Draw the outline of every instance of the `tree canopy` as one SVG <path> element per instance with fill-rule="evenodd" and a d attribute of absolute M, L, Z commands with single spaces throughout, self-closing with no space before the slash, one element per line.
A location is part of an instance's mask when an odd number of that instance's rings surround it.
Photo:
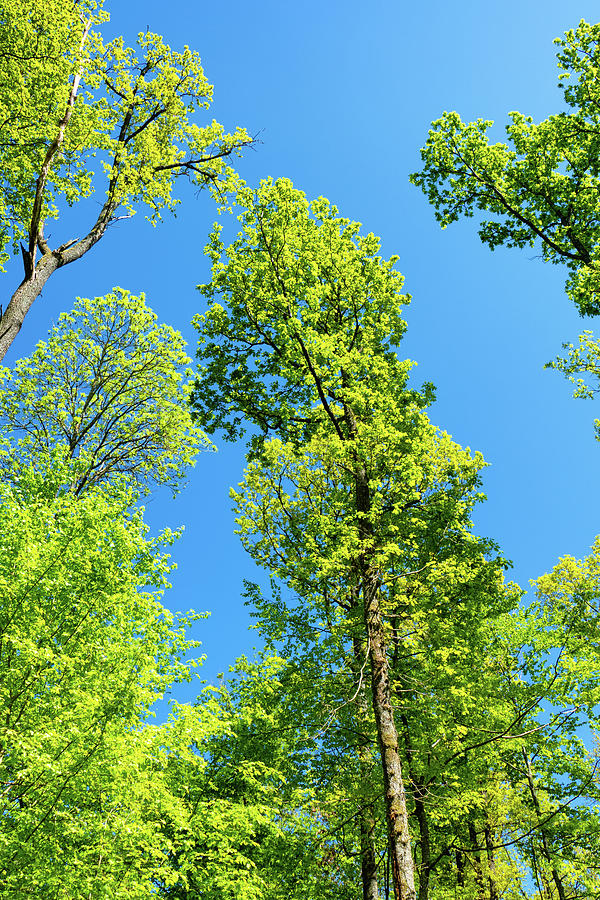
<path fill-rule="evenodd" d="M 190 361 L 184 352 L 185 340 L 172 327 L 156 324 L 156 315 L 145 305 L 145 298 L 118 288 L 110 294 L 90 300 L 80 298 L 71 312 L 62 314 L 45 342 L 40 342 L 30 358 L 19 360 L 12 369 L 1 370 L 0 419 L 5 433 L 0 440 L 0 466 L 5 478 L 20 478 L 24 467 L 52 477 L 52 471 L 69 472 L 70 488 L 77 494 L 120 476 L 143 490 L 154 484 L 166 484 L 175 489 L 199 450 L 210 446 L 204 435 L 192 422 L 187 403 L 190 389 L 185 380 L 185 368 Z M 59 465 L 69 460 L 66 471 Z"/>
<path fill-rule="evenodd" d="M 600 120 L 600 89 L 596 72 L 600 63 L 600 25 L 591 25 L 583 20 L 558 41 L 559 85 L 563 92 L 566 109 L 536 124 L 531 117 L 518 112 L 510 113 L 511 122 L 506 128 L 508 143 L 490 143 L 487 132 L 494 123 L 483 119 L 464 124 L 457 112 L 446 113 L 432 125 L 427 142 L 421 152 L 424 168 L 410 179 L 422 189 L 435 209 L 437 219 L 443 228 L 463 216 L 470 217 L 483 213 L 478 236 L 492 249 L 502 245 L 513 247 L 537 246 L 545 261 L 564 265 L 569 272 L 566 288 L 568 295 L 583 315 L 597 315 L 600 311 L 600 208 L 598 204 L 598 189 L 600 185 L 600 158 L 598 148 Z"/>
<path fill-rule="evenodd" d="M 222 200 L 236 179 L 227 159 L 251 140 L 242 128 L 228 134 L 218 122 L 198 121 L 212 101 L 212 86 L 206 79 L 198 54 L 186 47 L 182 52 L 172 50 L 158 34 L 140 32 L 136 48 L 126 46 L 121 37 L 105 43 L 101 32 L 109 17 L 99 0 L 3 2 L 0 19 L 0 118 L 2 125 L 0 152 L 0 263 L 7 261 L 11 252 L 23 255 L 24 277 L 0 315 L 0 357 L 4 356 L 22 325 L 25 315 L 51 275 L 61 267 L 81 258 L 103 237 L 109 224 L 142 208 L 155 225 L 166 210 L 171 211 L 176 207 L 175 183 L 182 175 L 200 187 L 205 185 Z M 94 211 L 83 234 L 69 214 L 69 208 L 98 192 L 102 198 L 100 211 Z"/>
<path fill-rule="evenodd" d="M 112 223 L 144 207 L 154 224 L 178 203 L 174 183 L 182 175 L 238 210 L 238 234 L 218 224 L 208 239 L 211 281 L 199 287 L 206 306 L 193 320 L 199 340 L 194 374 L 180 333 L 159 321 L 143 297 L 117 287 L 104 296 L 78 300 L 27 357 L 0 373 L 0 893 L 9 900 L 358 900 L 587 900 L 598 895 L 600 728 L 599 647 L 600 542 L 581 561 L 568 554 L 535 582 L 532 600 L 505 578 L 510 565 L 494 540 L 479 536 L 472 520 L 482 494 L 483 455 L 462 447 L 430 419 L 433 385 L 414 386 L 413 363 L 401 354 L 407 304 L 396 256 L 383 257 L 380 240 L 323 197 L 311 201 L 286 178 L 262 180 L 256 189 L 240 181 L 227 160 L 250 140 L 201 119 L 213 95 L 195 51 L 173 52 L 157 34 L 142 32 L 135 49 L 101 36 L 108 17 L 101 0 L 7 2 L 0 5 L 0 257 L 21 251 L 25 276 L 0 319 L 0 350 L 8 346 L 52 272 L 87 253 Z M 600 27 L 582 23 L 557 43 L 567 110 L 540 123 L 513 112 L 508 145 L 488 143 L 488 122 L 465 124 L 452 112 L 433 125 L 416 182 L 429 194 L 442 224 L 483 213 L 480 235 L 491 247 L 540 245 L 546 260 L 568 266 L 567 291 L 584 314 L 597 314 L 597 79 Z M 194 677 L 202 659 L 188 629 L 207 614 L 171 612 L 165 604 L 178 529 L 150 534 L 141 500 L 159 487 L 178 491 L 199 450 L 214 449 L 207 434 L 246 444 L 246 467 L 231 495 L 240 542 L 267 579 L 245 582 L 243 595 L 264 646 L 253 658 L 239 657 L 215 686 L 198 683 L 196 700 L 183 704 L 175 690 Z M 587 332 L 550 365 L 574 381 L 576 397 L 597 393 L 599 343 Z M 80 237 L 58 244 L 48 230 L 70 219 L 69 207 L 99 191 L 104 197 Z"/>

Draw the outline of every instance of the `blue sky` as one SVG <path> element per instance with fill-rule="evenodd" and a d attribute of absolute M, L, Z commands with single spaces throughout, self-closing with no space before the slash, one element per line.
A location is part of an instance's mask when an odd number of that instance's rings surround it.
<path fill-rule="evenodd" d="M 401 2 L 310 0 L 301 4 L 232 0 L 224 5 L 131 0 L 105 4 L 112 16 L 105 35 L 123 34 L 129 41 L 148 26 L 177 48 L 185 44 L 200 52 L 208 79 L 216 86 L 211 114 L 230 129 L 239 124 L 260 137 L 260 143 L 239 162 L 238 170 L 251 185 L 267 175 L 288 177 L 310 197 L 326 195 L 343 213 L 382 237 L 384 255 L 397 254 L 413 301 L 407 312 L 409 327 L 401 353 L 418 361 L 414 379 L 436 383 L 438 399 L 429 415 L 461 444 L 481 451 L 490 465 L 483 479 L 489 501 L 477 511 L 476 530 L 497 540 L 514 566 L 512 576 L 523 585 L 552 567 L 562 554 L 585 555 L 598 530 L 600 448 L 593 436 L 594 403 L 571 400 L 568 382 L 542 366 L 593 321 L 582 321 L 563 294 L 564 270 L 543 265 L 534 251 L 490 251 L 480 244 L 473 221 L 460 222 L 442 233 L 423 195 L 408 183 L 430 122 L 446 110 L 457 110 L 464 120 L 480 117 L 496 120 L 499 140 L 508 111 L 517 109 L 538 119 L 559 110 L 553 39 L 583 18 L 596 22 L 597 4 L 531 0 L 448 4 L 440 0 L 421 6 Z M 210 277 L 203 249 L 215 212 L 209 197 L 182 186 L 178 215 L 154 229 L 140 216 L 115 225 L 90 255 L 54 276 L 29 316 L 9 360 L 28 354 L 62 310 L 70 308 L 75 296 L 101 295 L 117 285 L 145 294 L 160 318 L 183 331 L 195 351 L 191 317 L 203 307 L 195 286 Z M 185 490 L 175 499 L 160 495 L 148 500 L 146 516 L 154 529 L 184 524 L 187 531 L 173 552 L 179 566 L 167 604 L 174 609 L 211 610 L 211 618 L 194 629 L 208 657 L 202 676 L 211 679 L 257 642 L 240 597 L 243 578 L 255 578 L 255 570 L 235 539 L 227 489 L 242 478 L 242 448 L 220 443 L 218 454 L 202 454 Z M 5 282 L 5 296 L 19 277 L 15 270 Z M 191 699 L 195 688 L 178 692 L 178 699 Z M 90 200 L 86 214 L 92 219 L 98 198 Z M 64 220 L 65 239 L 76 236 Z"/>

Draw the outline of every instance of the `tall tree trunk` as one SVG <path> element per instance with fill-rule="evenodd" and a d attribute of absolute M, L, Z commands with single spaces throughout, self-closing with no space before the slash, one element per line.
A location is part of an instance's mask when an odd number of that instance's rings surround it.
<path fill-rule="evenodd" d="M 371 674 L 372 701 L 381 759 L 385 797 L 386 817 L 390 846 L 392 882 L 396 900 L 416 900 L 414 870 L 398 736 L 391 699 L 391 685 L 384 626 L 381 608 L 380 573 L 371 561 L 374 533 L 371 517 L 371 496 L 369 479 L 356 445 L 355 458 L 355 500 L 360 539 L 363 546 L 357 561 L 363 604 L 363 612 Z M 352 408 L 345 404 L 345 416 L 350 438 L 357 443 L 358 424 Z"/>
<path fill-rule="evenodd" d="M 377 861 L 374 836 L 376 820 L 373 804 L 366 790 L 362 798 L 359 812 L 361 859 L 361 876 L 363 900 L 379 900 L 377 873 Z M 365 643 L 356 636 L 353 640 L 353 654 L 352 667 L 354 675 L 358 681 L 356 699 L 359 739 L 358 750 L 361 785 L 368 785 L 371 766 L 371 749 L 367 733 L 362 737 L 362 730 L 367 727 L 368 715 L 368 705 L 363 679 L 366 661 Z"/>
<path fill-rule="evenodd" d="M 363 575 L 363 594 L 365 623 L 371 668 L 372 700 L 382 764 L 388 830 L 390 841 L 392 880 L 396 900 L 416 900 L 414 881 L 414 868 L 408 824 L 408 817 L 397 730 L 392 707 L 389 671 L 383 622 L 381 614 L 379 581 L 377 573 L 367 569 Z"/>

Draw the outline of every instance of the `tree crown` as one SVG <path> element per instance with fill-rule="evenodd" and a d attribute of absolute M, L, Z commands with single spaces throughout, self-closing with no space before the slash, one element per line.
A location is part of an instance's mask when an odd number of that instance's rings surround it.
<path fill-rule="evenodd" d="M 159 220 L 164 210 L 173 210 L 177 202 L 173 191 L 175 182 L 182 174 L 200 186 L 209 185 L 221 196 L 236 178 L 225 158 L 250 140 L 242 128 L 229 135 L 217 122 L 199 124 L 196 115 L 210 107 L 213 89 L 204 73 L 198 54 L 186 47 L 180 52 L 172 50 L 159 35 L 149 32 L 139 33 L 136 48 L 128 47 L 121 37 L 105 43 L 100 30 L 109 18 L 102 1 L 12 0 L 3 4 L 0 26 L 0 111 L 3 138 L 0 144 L 0 263 L 8 260 L 10 244 L 15 253 L 24 240 L 29 270 L 34 268 L 36 246 L 47 253 L 44 220 L 57 218 L 63 205 L 71 206 L 98 190 L 106 190 L 106 201 L 94 227 L 105 226 L 121 210 L 128 216 L 142 204 L 153 223 Z"/>
<path fill-rule="evenodd" d="M 584 316 L 600 313 L 600 88 L 597 76 L 600 59 L 600 26 L 582 22 L 558 41 L 559 82 L 564 92 L 567 109 L 536 124 L 533 119 L 518 112 L 510 113 L 510 123 L 506 128 L 508 143 L 490 143 L 488 132 L 493 122 L 481 119 L 464 124 L 457 112 L 447 112 L 432 124 L 425 147 L 421 151 L 424 168 L 411 176 L 412 182 L 423 190 L 436 211 L 436 217 L 443 228 L 463 216 L 470 217 L 483 213 L 478 235 L 492 250 L 501 245 L 512 247 L 539 246 L 544 260 L 566 266 L 569 271 L 567 293 Z"/>
<path fill-rule="evenodd" d="M 1 369 L 0 418 L 5 431 L 0 446 L 0 465 L 4 476 L 14 481 L 27 467 L 53 485 L 57 471 L 63 479 L 67 470 L 57 464 L 69 461 L 67 486 L 77 494 L 103 482 L 120 477 L 146 491 L 152 484 L 166 484 L 175 489 L 199 449 L 210 446 L 203 433 L 192 423 L 187 404 L 190 388 L 183 378 L 189 360 L 184 351 L 185 341 L 172 327 L 157 324 L 156 315 L 146 306 L 144 295 L 135 296 L 118 287 L 108 295 L 92 299 L 79 298 L 72 312 L 62 314 L 46 342 L 40 342 L 30 358 L 19 360 L 13 370 Z"/>

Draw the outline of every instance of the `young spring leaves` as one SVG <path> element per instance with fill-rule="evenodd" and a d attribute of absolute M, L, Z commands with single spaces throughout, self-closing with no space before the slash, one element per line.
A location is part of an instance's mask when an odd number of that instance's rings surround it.
<path fill-rule="evenodd" d="M 501 245 L 516 247 L 537 246 L 545 261 L 566 266 L 569 274 L 566 286 L 567 294 L 583 315 L 597 315 L 600 311 L 600 87 L 597 75 L 600 58 L 600 26 L 582 22 L 558 41 L 559 84 L 563 91 L 567 109 L 538 123 L 518 112 L 510 113 L 511 123 L 506 129 L 508 142 L 491 144 L 486 133 L 493 123 L 481 119 L 464 124 L 456 112 L 446 113 L 432 125 L 427 142 L 421 153 L 424 165 L 422 171 L 411 176 L 411 181 L 422 189 L 435 209 L 437 219 L 443 228 L 463 215 L 469 217 L 481 211 L 484 217 L 479 229 L 480 238 L 492 249 Z"/>
<path fill-rule="evenodd" d="M 237 179 L 226 159 L 250 140 L 242 128 L 229 135 L 216 121 L 206 124 L 202 117 L 212 100 L 212 88 L 204 74 L 198 54 L 185 47 L 182 52 L 173 51 L 158 35 L 148 32 L 139 34 L 136 48 L 127 47 L 121 37 L 105 44 L 99 29 L 109 20 L 102 1 L 12 0 L 3 3 L 0 19 L 0 116 L 2 123 L 0 159 L 0 264 L 7 261 L 11 251 L 23 255 L 24 279 L 0 315 L 0 360 L 14 339 L 29 308 L 55 270 L 82 257 L 102 238 L 111 222 L 145 207 L 153 224 L 176 205 L 175 183 L 182 175 L 200 187 L 206 185 L 222 199 Z M 104 198 L 82 234 L 72 233 L 67 208 L 97 192 Z M 51 233 L 46 223 L 58 220 Z"/>
<path fill-rule="evenodd" d="M 188 407 L 189 388 L 182 379 L 189 360 L 184 352 L 185 342 L 180 334 L 167 325 L 157 325 L 156 316 L 145 304 L 145 298 L 117 288 L 111 294 L 93 299 L 79 299 L 72 312 L 62 314 L 46 342 L 40 342 L 30 359 L 18 360 L 13 370 L 1 369 L 0 416 L 4 434 L 0 444 L 0 470 L 5 478 L 21 478 L 25 468 L 51 480 L 59 470 L 63 478 L 66 472 L 57 463 L 69 462 L 69 489 L 78 494 L 92 487 L 120 477 L 144 490 L 154 484 L 167 484 L 174 490 L 200 448 L 209 446 L 202 432 L 192 423 Z"/>
<path fill-rule="evenodd" d="M 102 884 L 113 897 L 148 896 L 137 889 L 138 876 L 147 888 L 164 848 L 154 846 L 158 830 L 146 776 L 159 749 L 140 731 L 152 705 L 175 682 L 188 679 L 192 662 L 185 662 L 186 653 L 196 645 L 185 638 L 186 616 L 178 622 L 159 602 L 171 567 L 161 548 L 173 541 L 171 533 L 158 540 L 149 540 L 139 512 L 131 512 L 130 492 L 92 490 L 76 498 L 73 494 L 48 499 L 30 491 L 27 480 L 14 488 L 0 488 L 0 584 L 3 599 L 0 611 L 0 769 L 1 793 L 0 869 L 5 897 L 80 897 L 83 883 L 99 897 Z M 157 780 L 153 793 L 157 799 L 163 792 Z"/>
<path fill-rule="evenodd" d="M 506 128 L 508 143 L 490 143 L 487 133 L 493 122 L 481 120 L 464 124 L 456 112 L 446 113 L 433 124 L 422 152 L 423 170 L 411 176 L 411 181 L 422 189 L 435 209 L 435 215 L 443 228 L 461 216 L 484 215 L 479 228 L 479 238 L 491 248 L 537 246 L 544 261 L 564 265 L 569 272 L 565 290 L 582 315 L 596 316 L 600 311 L 600 83 L 597 72 L 600 65 L 600 24 L 591 25 L 583 21 L 557 41 L 559 78 L 567 109 L 538 123 L 518 112 L 511 113 L 511 124 Z M 569 377 L 578 372 L 593 372 L 599 352 L 598 342 L 588 331 L 580 337 L 580 348 L 569 347 L 569 357 L 549 364 Z M 574 396 L 589 396 L 581 381 Z"/>
<path fill-rule="evenodd" d="M 207 250 L 213 262 L 213 280 L 200 289 L 207 298 L 214 301 L 206 315 L 196 317 L 195 324 L 200 330 L 200 370 L 193 398 L 194 408 L 209 434 L 220 428 L 231 441 L 243 435 L 249 421 L 261 429 L 298 442 L 311 433 L 315 422 L 327 419 L 336 433 L 345 427 L 335 400 L 347 370 L 353 381 L 380 378 L 403 387 L 410 364 L 398 362 L 393 349 L 406 329 L 399 304 L 409 299 L 401 295 L 402 277 L 395 269 L 396 257 L 384 262 L 378 255 L 379 244 L 374 235 L 359 235 L 359 225 L 339 217 L 337 209 L 322 198 L 311 204 L 283 178 L 275 183 L 264 182 L 255 199 L 252 189 L 240 190 L 237 201 L 242 209 L 240 236 L 225 250 L 217 225 Z M 222 293 L 227 299 L 222 306 L 217 300 Z M 387 364 L 394 366 L 393 378 L 388 372 Z"/>
<path fill-rule="evenodd" d="M 317 606 L 327 623 L 329 607 L 338 606 L 345 655 L 356 637 L 363 672 L 367 672 L 380 751 L 394 889 L 397 898 L 414 898 L 414 876 L 397 725 L 394 716 L 388 646 L 390 616 L 400 631 L 409 633 L 420 610 L 411 597 L 411 578 L 437 565 L 446 542 L 468 541 L 469 512 L 476 498 L 481 463 L 433 428 L 422 411 L 431 391 L 413 392 L 406 385 L 410 363 L 399 361 L 395 349 L 406 327 L 401 317 L 402 279 L 392 261 L 381 260 L 377 238 L 360 234 L 358 225 L 340 217 L 324 198 L 311 203 L 286 180 L 263 182 L 258 190 L 239 193 L 241 233 L 227 249 L 215 229 L 208 251 L 213 260 L 213 282 L 201 289 L 213 302 L 206 314 L 197 318 L 200 368 L 192 399 L 198 420 L 210 433 L 221 427 L 232 441 L 251 426 L 250 467 L 236 499 L 242 538 L 256 559 L 297 594 L 310 615 Z M 480 560 L 483 548 L 473 539 L 474 556 Z"/>

